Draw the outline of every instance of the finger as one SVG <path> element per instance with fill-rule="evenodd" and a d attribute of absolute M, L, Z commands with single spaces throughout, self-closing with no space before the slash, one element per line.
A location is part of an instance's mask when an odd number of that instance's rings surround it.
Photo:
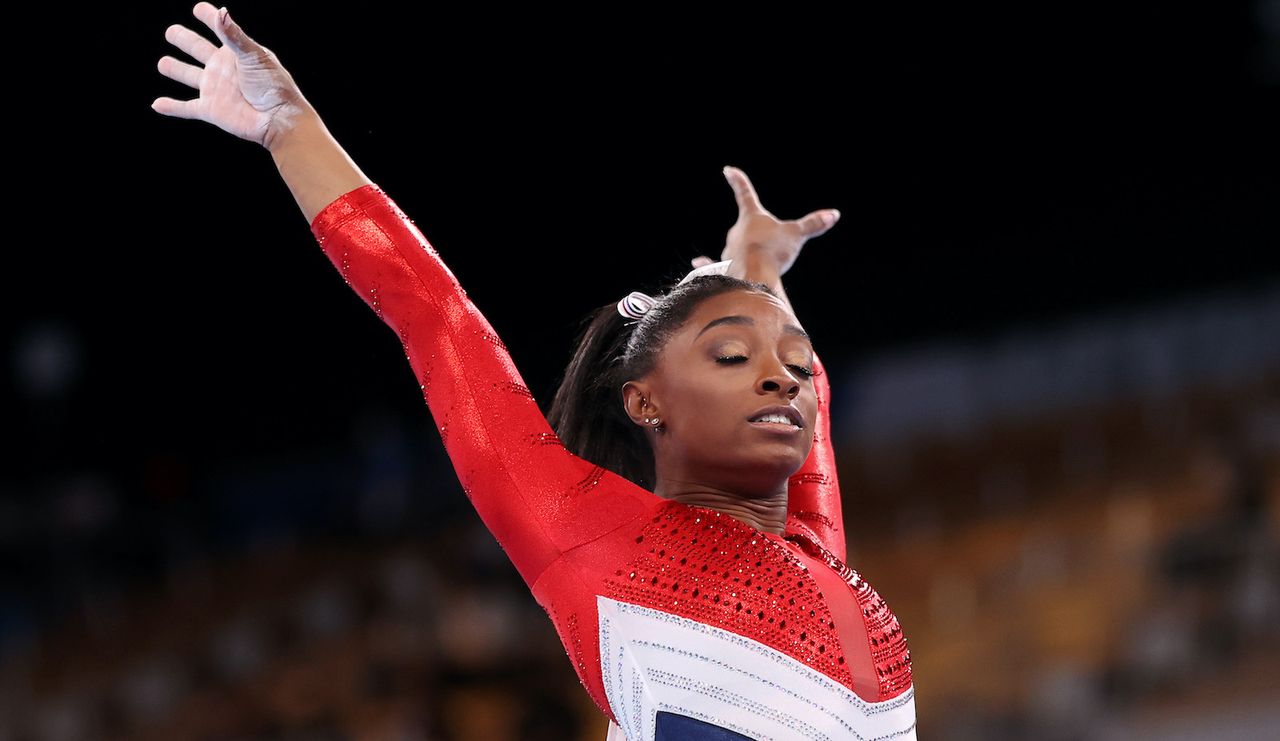
<path fill-rule="evenodd" d="M 727 181 L 733 190 L 740 212 L 745 213 L 758 212 L 764 210 L 750 181 L 742 170 L 731 166 L 726 166 L 723 171 Z"/>
<path fill-rule="evenodd" d="M 180 61 L 170 56 L 164 56 L 159 61 L 157 66 L 160 73 L 172 79 L 199 90 L 199 83 L 202 72 L 202 68 Z"/>
<path fill-rule="evenodd" d="M 209 59 L 213 56 L 217 49 L 209 40 L 189 29 L 179 24 L 173 24 L 166 29 L 165 39 L 202 64 L 207 64 Z"/>
<path fill-rule="evenodd" d="M 193 119 L 199 118 L 197 110 L 197 100 L 180 101 L 169 97 L 156 98 L 151 107 L 163 115 L 180 118 Z"/>
<path fill-rule="evenodd" d="M 698 268 L 715 262 L 710 257 L 704 256 L 699 256 L 692 259 L 691 263 L 693 268 Z"/>
<path fill-rule="evenodd" d="M 193 11 L 210 29 L 214 31 L 220 41 L 239 55 L 255 52 L 259 49 L 259 45 L 245 34 L 236 22 L 232 20 L 226 7 L 216 8 L 208 2 L 202 2 L 197 5 Z"/>
<path fill-rule="evenodd" d="M 796 221 L 800 234 L 806 238 L 816 237 L 828 231 L 839 220 L 840 212 L 834 209 L 827 209 L 813 212 Z"/>

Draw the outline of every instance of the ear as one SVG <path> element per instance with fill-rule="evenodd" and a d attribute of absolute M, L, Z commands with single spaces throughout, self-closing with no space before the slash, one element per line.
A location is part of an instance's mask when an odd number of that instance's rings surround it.
<path fill-rule="evenodd" d="M 659 411 L 652 400 L 650 384 L 643 381 L 627 381 L 622 388 L 622 397 L 625 413 L 636 424 L 644 428 L 650 428 L 651 424 L 644 422 L 646 418 L 660 417 Z"/>

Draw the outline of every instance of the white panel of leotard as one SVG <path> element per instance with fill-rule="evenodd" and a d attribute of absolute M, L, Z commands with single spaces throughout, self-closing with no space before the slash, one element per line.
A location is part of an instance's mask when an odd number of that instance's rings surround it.
<path fill-rule="evenodd" d="M 657 712 L 664 711 L 685 715 L 757 739 L 832 741 L 859 739 L 866 741 L 915 741 L 914 689 L 885 702 L 866 702 L 842 684 L 780 652 L 750 638 L 661 611 L 597 596 L 601 666 L 605 691 L 618 725 L 610 730 L 608 741 L 654 741 Z"/>

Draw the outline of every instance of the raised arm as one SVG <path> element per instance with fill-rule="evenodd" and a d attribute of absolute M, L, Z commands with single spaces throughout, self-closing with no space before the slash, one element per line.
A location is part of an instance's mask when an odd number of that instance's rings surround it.
<path fill-rule="evenodd" d="M 198 90 L 199 95 L 189 101 L 160 96 L 151 107 L 162 115 L 206 121 L 238 137 L 259 144 L 270 151 L 280 173 L 309 223 L 324 206 L 343 194 L 372 182 L 355 164 L 328 131 L 287 70 L 272 51 L 250 38 L 230 17 L 226 9 L 219 9 L 205 1 L 193 6 L 193 15 L 215 33 L 222 46 L 213 45 L 207 38 L 177 23 L 165 31 L 165 38 L 203 66 L 197 66 L 165 55 L 156 66 L 162 74 Z"/>
<path fill-rule="evenodd" d="M 725 167 L 725 177 L 733 189 L 739 208 L 738 219 L 727 235 L 721 259 L 733 259 L 729 274 L 767 284 L 795 314 L 780 278 L 794 263 L 806 241 L 827 231 L 840 216 L 835 210 L 818 210 L 798 220 L 781 221 L 764 209 L 749 179 L 739 168 Z M 841 499 L 830 432 L 829 406 L 830 388 L 825 368 L 815 351 L 813 380 L 819 401 L 812 449 L 804 464 L 789 480 L 788 511 L 791 524 L 806 530 L 825 548 L 842 560 L 847 558 Z M 701 256 L 692 260 L 695 267 L 711 262 L 711 257 Z"/>
<path fill-rule="evenodd" d="M 325 253 L 349 285 L 399 337 L 461 483 L 472 504 L 530 586 L 562 552 L 646 515 L 657 497 L 630 482 L 567 451 L 548 424 L 496 333 L 416 226 L 380 188 L 365 177 L 328 132 L 273 54 L 254 42 L 206 2 L 192 11 L 224 41 L 221 49 L 181 25 L 169 28 L 166 37 L 206 65 L 203 70 L 171 59 L 160 63 L 161 71 L 200 90 L 200 99 L 187 101 L 159 98 L 152 108 L 163 114 L 204 120 L 268 148 Z"/>
<path fill-rule="evenodd" d="M 340 197 L 318 214 L 311 228 L 322 249 L 349 285 L 399 337 L 461 484 L 476 510 L 531 587 L 539 576 L 561 553 L 645 515 L 657 498 L 631 482 L 566 450 L 541 412 L 499 337 L 416 226 L 378 186 L 370 183 Z"/>
<path fill-rule="evenodd" d="M 830 435 L 830 420 L 829 407 L 830 389 L 827 372 L 816 352 L 814 358 L 814 381 L 818 399 L 818 408 L 813 447 L 803 466 L 789 479 L 788 504 L 789 517 L 796 520 L 813 534 L 821 545 L 843 561 L 847 558 L 841 495 L 838 481 L 835 457 Z"/>

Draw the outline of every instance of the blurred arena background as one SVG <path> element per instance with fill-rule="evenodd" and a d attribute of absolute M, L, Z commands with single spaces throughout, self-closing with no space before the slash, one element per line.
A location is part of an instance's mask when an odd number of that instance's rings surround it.
<path fill-rule="evenodd" d="M 1251 0 L 1186 11 L 1060 9 L 1030 14 L 904 11 L 732 10 L 707 20 L 680 9 L 414 9 L 287 2 L 229 6 L 245 30 L 277 53 L 351 155 L 419 224 L 504 340 L 545 411 L 569 355 L 577 321 L 591 308 L 683 274 L 696 254 L 716 254 L 736 210 L 719 168 L 735 163 L 753 178 L 766 206 L 784 218 L 836 206 L 842 223 L 807 246 L 786 287 L 832 376 L 833 418 L 852 562 L 899 614 L 913 652 L 921 739 L 1265 739 L 1280 725 L 1280 33 L 1280 2 Z M 42 154 L 38 168 L 19 172 L 19 212 L 33 236 L 10 241 L 4 356 L 5 463 L 0 478 L 0 739 L 604 739 L 606 722 L 581 689 L 549 623 L 465 500 L 397 340 L 344 284 L 320 252 L 266 153 L 201 123 L 161 118 L 148 107 L 154 97 L 188 95 L 155 71 L 169 23 L 195 24 L 188 2 L 149 2 L 39 23 L 55 59 L 18 81 L 24 136 L 13 143 Z"/>

